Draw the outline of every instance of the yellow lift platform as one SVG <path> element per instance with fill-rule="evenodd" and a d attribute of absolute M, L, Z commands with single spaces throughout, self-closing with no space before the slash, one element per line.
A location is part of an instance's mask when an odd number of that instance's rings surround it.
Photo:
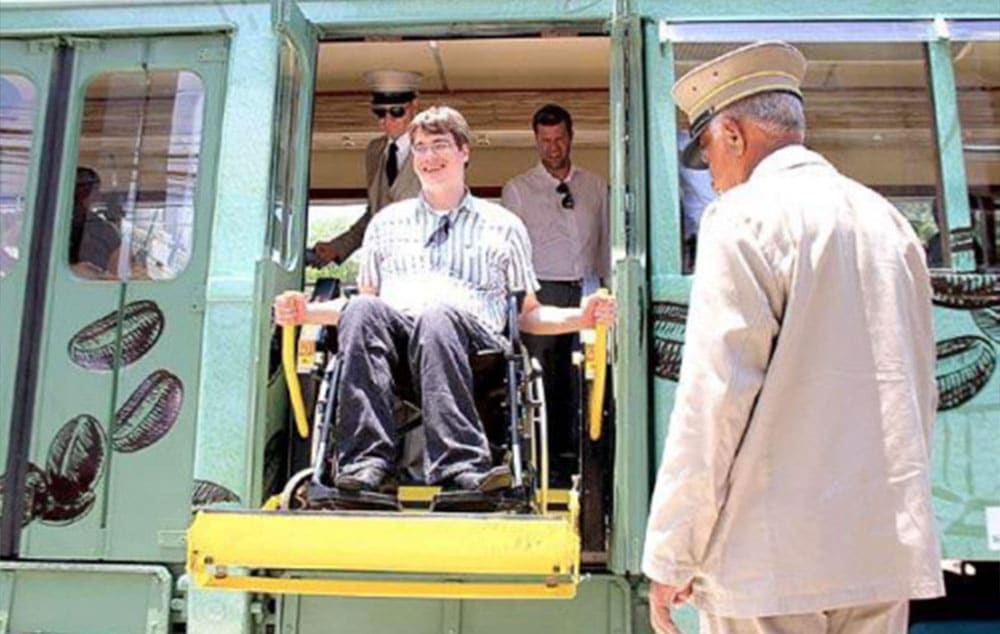
<path fill-rule="evenodd" d="M 200 510 L 188 532 L 187 569 L 197 587 L 280 594 L 291 593 L 365 597 L 547 599 L 575 597 L 580 571 L 579 505 L 576 492 L 568 492 L 566 510 L 554 510 L 545 515 L 431 513 L 415 511 L 396 512 Z"/>

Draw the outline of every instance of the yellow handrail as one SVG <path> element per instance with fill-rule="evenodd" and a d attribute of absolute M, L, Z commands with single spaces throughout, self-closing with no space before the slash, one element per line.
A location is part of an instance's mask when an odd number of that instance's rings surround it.
<path fill-rule="evenodd" d="M 297 430 L 301 438 L 305 439 L 309 437 L 309 428 L 305 412 L 300 383 L 298 379 L 295 357 L 295 333 L 294 326 L 283 326 L 282 353 L 282 363 L 295 420 Z"/>
<path fill-rule="evenodd" d="M 602 435 L 603 406 L 605 391 L 607 359 L 607 325 L 597 324 L 595 328 L 595 340 L 592 346 L 592 354 L 587 356 L 589 361 L 593 364 L 593 381 L 591 386 L 588 413 L 589 411 L 589 437 L 591 441 L 598 441 Z M 607 296 L 609 292 L 605 289 L 598 289 L 597 294 L 601 296 Z"/>

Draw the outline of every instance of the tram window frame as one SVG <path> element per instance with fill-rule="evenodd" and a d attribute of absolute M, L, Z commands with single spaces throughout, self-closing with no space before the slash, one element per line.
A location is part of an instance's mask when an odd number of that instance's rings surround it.
<path fill-rule="evenodd" d="M 28 125 L 25 129 L 11 128 L 5 123 L 0 126 L 0 131 L 10 130 L 10 132 L 0 132 L 0 166 L 5 168 L 0 170 L 0 279 L 13 272 L 22 256 L 26 252 L 25 243 L 29 232 L 25 230 L 25 221 L 32 177 L 33 158 L 36 146 L 36 135 L 38 124 L 38 103 L 39 89 L 28 75 L 13 70 L 0 72 L 0 80 L 8 83 L 12 86 L 11 90 L 17 90 L 26 111 L 23 121 L 13 113 L 9 116 L 16 122 Z M 4 151 L 5 145 L 3 141 L 7 138 L 15 139 L 17 135 L 26 133 L 26 145 L 22 148 L 16 148 L 18 155 L 23 155 L 23 163 L 4 162 L 4 158 L 10 151 Z M 12 168 L 23 168 L 19 185 L 20 191 L 3 189 L 3 184 L 10 177 Z M 5 201 L 6 197 L 13 197 L 14 211 L 7 210 Z M 26 96 L 18 88 L 17 83 L 23 83 L 23 87 L 30 88 L 30 95 Z M 4 108 L 0 105 L 0 121 L 6 121 L 8 117 L 4 116 Z"/>
<path fill-rule="evenodd" d="M 951 60 L 955 75 L 954 86 L 957 116 L 957 124 L 961 129 L 963 165 L 968 199 L 975 265 L 977 270 L 989 272 L 1000 271 L 1000 135 L 995 134 L 997 144 L 974 139 L 969 129 L 969 101 L 974 92 L 982 91 L 987 93 L 986 99 L 993 90 L 1000 90 L 1000 86 L 970 86 L 962 76 L 972 71 L 961 68 L 968 46 L 992 45 L 1000 49 L 1000 21 L 950 21 L 945 24 L 951 47 Z M 991 123 L 1000 129 L 1000 99 L 989 109 Z M 974 171 L 993 173 L 997 176 L 995 181 L 976 182 Z M 989 162 L 992 166 L 973 169 L 976 162 Z"/>
<path fill-rule="evenodd" d="M 86 169 L 96 175 L 96 181 L 89 184 L 106 190 L 102 201 L 104 212 L 98 214 L 100 220 L 111 225 L 118 221 L 119 244 L 115 251 L 124 246 L 128 249 L 118 254 L 116 270 L 100 270 L 80 258 L 73 260 L 73 227 L 66 234 L 66 247 L 61 251 L 75 279 L 91 282 L 158 282 L 178 279 L 189 269 L 197 237 L 195 233 L 199 182 L 202 176 L 204 132 L 207 92 L 205 79 L 193 68 L 175 67 L 140 70 L 107 69 L 88 77 L 81 88 L 77 149 L 72 172 L 76 174 L 74 193 L 70 213 L 75 215 L 81 170 Z M 174 206 L 187 211 L 187 220 L 178 224 L 176 217 L 168 220 L 167 210 L 171 205 L 170 185 L 165 178 L 162 192 L 163 200 L 147 201 L 140 198 L 143 163 L 159 157 L 143 152 L 143 142 L 149 135 L 144 113 L 139 120 L 138 143 L 134 150 L 131 167 L 119 165 L 115 152 L 107 151 L 96 153 L 104 160 L 95 162 L 83 158 L 92 151 L 88 146 L 88 138 L 98 143 L 111 137 L 105 134 L 103 126 L 95 136 L 86 133 L 89 104 L 106 98 L 91 93 L 98 81 L 112 81 L 116 77 L 146 76 L 147 90 L 143 100 L 149 101 L 148 87 L 155 78 L 174 75 L 172 98 L 176 109 L 178 95 L 182 94 L 181 81 L 196 82 L 197 107 L 192 110 L 189 117 L 176 117 L 176 112 L 171 113 L 167 140 L 170 145 L 179 129 L 189 128 L 194 154 L 165 154 L 166 165 L 176 158 L 194 163 L 185 174 L 183 204 Z M 178 268 L 165 269 L 167 273 L 150 274 L 149 261 L 160 262 L 153 250 L 161 251 L 168 247 L 173 258 L 179 250 L 183 253 Z M 141 216 L 137 212 L 152 209 L 142 246 L 135 250 Z M 115 186 L 119 171 L 124 171 L 131 180 L 124 192 Z M 101 180 L 101 173 L 112 172 L 112 190 Z M 118 205 L 121 216 L 115 219 L 110 212 L 112 205 Z M 129 226 L 128 238 L 124 239 L 123 226 Z M 163 226 L 174 224 L 174 232 L 168 232 Z M 140 269 L 136 268 L 139 257 L 144 259 Z M 168 246 L 163 239 L 171 239 Z M 142 276 L 134 273 L 141 269 Z"/>
<path fill-rule="evenodd" d="M 672 23 L 664 20 L 659 23 L 660 43 L 675 47 L 679 44 L 732 44 L 731 48 L 763 39 L 781 39 L 798 44 L 834 44 L 857 43 L 878 44 L 907 43 L 920 44 L 924 50 L 926 85 L 931 104 L 942 97 L 956 99 L 955 83 L 942 87 L 929 60 L 929 45 L 948 32 L 940 20 L 879 21 L 863 22 L 829 21 L 805 23 L 797 22 L 700 22 Z M 941 236 L 949 236 L 947 209 L 964 205 L 965 201 L 956 201 L 943 186 L 939 165 L 935 184 L 937 203 L 937 224 Z M 933 144 L 938 147 L 939 130 L 946 124 L 957 125 L 957 115 L 953 121 L 941 121 L 932 104 L 930 126 Z M 680 173 L 676 190 L 678 199 L 676 207 L 678 236 L 670 238 L 678 240 L 683 257 L 683 208 L 680 202 Z M 681 168 L 679 158 L 680 144 L 674 139 L 665 147 L 673 152 L 673 157 L 667 158 Z M 694 272 L 692 263 L 683 261 L 678 257 L 681 273 L 688 276 Z M 945 244 L 942 266 L 948 266 L 948 248 Z"/>
<path fill-rule="evenodd" d="M 269 205 L 270 215 L 267 242 L 271 260 L 288 271 L 293 271 L 298 264 L 303 245 L 297 243 L 295 237 L 298 218 L 307 214 L 301 174 L 302 164 L 308 171 L 310 150 L 302 151 L 302 145 L 311 146 L 311 130 L 308 122 L 303 126 L 303 108 L 312 98 L 313 86 L 307 86 L 304 80 L 308 65 L 305 54 L 292 38 L 282 36 L 278 56 L 278 83 L 276 94 L 277 123 L 274 130 L 270 201 Z"/>

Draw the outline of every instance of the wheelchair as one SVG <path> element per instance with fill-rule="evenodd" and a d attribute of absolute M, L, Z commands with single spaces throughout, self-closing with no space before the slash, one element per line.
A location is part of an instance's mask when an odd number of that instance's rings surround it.
<path fill-rule="evenodd" d="M 280 496 L 279 508 L 285 510 L 362 510 L 395 511 L 419 509 L 441 512 L 480 512 L 545 513 L 548 496 L 548 447 L 545 399 L 541 369 L 537 361 L 530 358 L 521 340 L 517 324 L 524 292 L 511 294 L 507 299 L 506 346 L 474 354 L 470 361 L 473 373 L 476 408 L 490 447 L 493 466 L 506 465 L 512 474 L 512 486 L 499 492 L 447 491 L 428 486 L 397 462 L 401 485 L 398 495 L 365 491 L 342 491 L 333 486 L 336 469 L 336 412 L 341 363 L 336 351 L 336 334 L 333 326 L 323 327 L 317 340 L 317 349 L 321 350 L 311 373 L 317 384 L 312 420 L 309 466 L 295 473 L 287 482 Z M 396 433 L 400 460 L 407 435 L 420 432 L 421 419 L 418 395 L 412 385 L 396 386 Z M 312 299 L 326 299 L 339 294 L 337 280 L 320 280 Z"/>

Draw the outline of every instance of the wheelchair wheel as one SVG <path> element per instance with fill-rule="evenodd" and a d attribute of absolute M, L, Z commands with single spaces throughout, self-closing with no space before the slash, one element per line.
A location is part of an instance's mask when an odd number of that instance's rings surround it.
<path fill-rule="evenodd" d="M 302 510 L 308 508 L 307 488 L 314 472 L 314 467 L 307 467 L 294 474 L 286 483 L 281 493 L 279 501 L 279 510 Z"/>

